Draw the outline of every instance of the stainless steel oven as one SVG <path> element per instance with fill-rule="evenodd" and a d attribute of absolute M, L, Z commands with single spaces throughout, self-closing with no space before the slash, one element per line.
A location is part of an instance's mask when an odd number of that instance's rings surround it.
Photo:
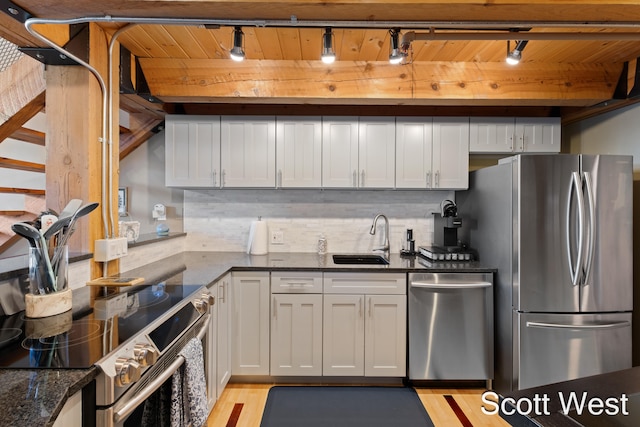
<path fill-rule="evenodd" d="M 188 297 L 173 305 L 160 316 L 141 329 L 95 364 L 101 369 L 96 381 L 96 426 L 101 427 L 111 427 L 140 426 L 146 404 L 157 398 L 157 393 L 163 393 L 170 384 L 172 376 L 184 364 L 184 357 L 179 353 L 189 341 L 196 338 L 202 341 L 205 369 L 211 369 L 207 362 L 208 338 L 214 298 L 205 287 L 201 287 Z M 143 313 L 134 323 L 138 324 L 144 321 L 145 314 Z M 109 332 L 116 335 L 120 330 L 114 326 Z M 111 337 L 109 335 L 103 342 L 108 343 Z M 118 322 L 120 327 L 127 322 Z M 205 381 L 209 378 L 207 373 Z"/>

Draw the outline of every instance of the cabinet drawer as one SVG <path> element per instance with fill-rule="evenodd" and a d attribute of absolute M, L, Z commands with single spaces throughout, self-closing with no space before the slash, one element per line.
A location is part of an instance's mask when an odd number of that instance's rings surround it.
<path fill-rule="evenodd" d="M 300 272 L 292 271 L 290 272 L 272 272 L 271 277 L 271 293 L 322 293 L 323 289 L 322 282 L 322 272 Z"/>
<path fill-rule="evenodd" d="M 324 274 L 323 285 L 324 293 L 343 294 L 406 294 L 406 275 L 402 273 L 334 273 L 328 272 Z"/>

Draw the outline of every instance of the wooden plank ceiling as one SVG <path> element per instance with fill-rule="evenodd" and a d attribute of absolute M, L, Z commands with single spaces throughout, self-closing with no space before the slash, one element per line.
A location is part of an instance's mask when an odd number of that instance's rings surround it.
<path fill-rule="evenodd" d="M 164 103 L 162 111 L 205 112 L 204 106 L 233 104 L 375 106 L 451 107 L 536 108 L 547 111 L 571 111 L 615 102 L 632 103 L 636 60 L 640 53 L 640 2 L 628 0 L 557 0 L 531 1 L 509 0 L 454 0 L 445 2 L 432 0 L 352 0 L 313 2 L 307 0 L 193 1 L 79 0 L 18 0 L 13 2 L 36 18 L 61 19 L 93 17 L 110 33 L 142 18 L 163 18 L 169 20 L 131 26 L 118 39 L 138 59 L 151 94 Z M 392 65 L 388 62 L 391 27 L 399 28 L 402 35 L 412 31 L 423 38 L 431 31 L 437 38 L 411 41 L 404 64 Z M 0 14 L 0 35 L 22 46 L 43 45 L 7 14 Z M 333 27 L 337 61 L 329 66 L 320 61 L 323 27 Z M 242 23 L 246 61 L 239 63 L 229 60 L 233 26 Z M 530 40 L 522 54 L 523 60 L 516 67 L 505 64 L 508 37 L 514 46 L 516 40 Z M 553 40 L 543 40 L 543 33 L 553 33 Z M 495 40 L 483 40 L 489 33 L 497 35 Z M 220 26 L 192 25 L 206 21 Z"/>

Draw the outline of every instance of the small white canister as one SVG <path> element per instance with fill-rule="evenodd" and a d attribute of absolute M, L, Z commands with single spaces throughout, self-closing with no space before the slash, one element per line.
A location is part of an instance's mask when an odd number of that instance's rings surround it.
<path fill-rule="evenodd" d="M 320 235 L 317 245 L 317 250 L 318 254 L 323 255 L 327 253 L 327 240 L 325 236 L 324 235 Z"/>

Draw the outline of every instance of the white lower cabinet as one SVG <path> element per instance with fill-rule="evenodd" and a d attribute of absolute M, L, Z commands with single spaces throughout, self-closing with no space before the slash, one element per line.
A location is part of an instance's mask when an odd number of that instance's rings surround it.
<path fill-rule="evenodd" d="M 318 376 L 322 374 L 322 294 L 272 294 L 271 333 L 271 368 L 270 375 L 275 376 Z"/>
<path fill-rule="evenodd" d="M 404 377 L 406 373 L 406 276 L 401 274 L 357 273 L 325 273 L 324 281 L 323 324 L 323 376 L 361 376 Z"/>
<path fill-rule="evenodd" d="M 232 375 L 269 375 L 270 366 L 269 361 L 270 345 L 269 347 L 270 302 L 269 272 L 239 272 L 233 274 L 232 298 L 233 310 L 231 318 L 232 324 Z"/>
<path fill-rule="evenodd" d="M 53 427 L 78 427 L 82 426 L 82 391 L 79 391 L 67 399 L 61 411 L 53 423 Z"/>
<path fill-rule="evenodd" d="M 216 283 L 216 307 L 217 312 L 216 325 L 217 348 L 216 349 L 216 386 L 217 398 L 220 397 L 231 376 L 231 303 L 230 299 L 231 283 L 231 274 L 228 274 Z"/>

